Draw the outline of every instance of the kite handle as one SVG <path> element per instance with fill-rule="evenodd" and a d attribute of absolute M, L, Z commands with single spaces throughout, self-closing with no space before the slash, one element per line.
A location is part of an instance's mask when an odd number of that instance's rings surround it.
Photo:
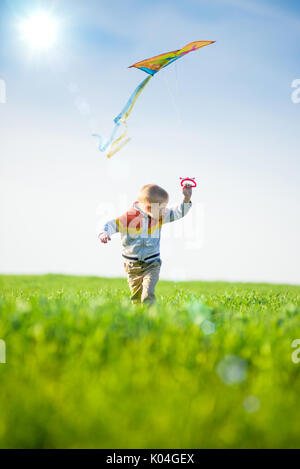
<path fill-rule="evenodd" d="M 195 178 L 180 178 L 181 180 L 181 186 L 184 187 L 186 181 L 187 183 L 187 181 L 193 184 L 192 188 L 193 187 L 196 188 L 197 186 L 197 182 L 196 184 Z"/>

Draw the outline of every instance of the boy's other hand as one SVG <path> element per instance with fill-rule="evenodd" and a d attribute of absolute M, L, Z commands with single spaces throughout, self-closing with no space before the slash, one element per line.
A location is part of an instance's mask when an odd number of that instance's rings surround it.
<path fill-rule="evenodd" d="M 185 184 L 183 188 L 182 192 L 184 196 L 184 201 L 185 203 L 189 203 L 192 195 L 192 185 L 188 184 Z"/>
<path fill-rule="evenodd" d="M 110 237 L 108 234 L 104 233 L 103 232 L 100 236 L 99 234 L 99 241 L 100 239 L 101 243 L 105 243 L 105 244 L 112 239 Z"/>

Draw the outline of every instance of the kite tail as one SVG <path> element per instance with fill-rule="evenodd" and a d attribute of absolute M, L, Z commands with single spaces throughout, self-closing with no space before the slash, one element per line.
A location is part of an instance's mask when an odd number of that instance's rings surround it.
<path fill-rule="evenodd" d="M 107 150 L 107 149 L 112 143 L 119 128 L 121 124 L 120 123 L 116 123 L 110 138 L 109 138 L 105 144 L 103 142 L 103 138 L 101 135 L 97 134 L 92 134 L 92 136 L 100 138 L 99 139 L 99 143 L 98 147 L 99 151 L 103 152 Z"/>
<path fill-rule="evenodd" d="M 130 138 L 126 138 L 127 134 L 127 124 L 126 120 L 122 119 L 121 118 L 121 122 L 124 123 L 125 127 L 125 129 L 122 135 L 113 142 L 112 143 L 109 149 L 109 151 L 107 155 L 107 158 L 110 158 L 122 148 L 131 140 Z"/>
<path fill-rule="evenodd" d="M 132 110 L 137 99 L 149 81 L 153 76 L 149 76 L 137 87 L 129 99 L 125 106 L 121 112 L 114 120 L 115 126 L 111 135 L 111 136 L 105 144 L 103 144 L 103 138 L 98 134 L 94 134 L 92 135 L 99 138 L 99 143 L 98 147 L 101 152 L 105 151 L 109 148 L 108 152 L 107 157 L 110 158 L 128 143 L 132 139 L 128 138 L 126 140 L 127 132 L 127 124 L 126 120 L 130 114 Z M 119 137 L 115 139 L 116 134 L 122 122 L 125 126 L 125 130 L 123 134 Z"/>
<path fill-rule="evenodd" d="M 129 99 L 125 106 L 121 112 L 114 120 L 115 123 L 117 123 L 124 117 L 125 121 L 128 118 L 137 99 L 149 81 L 152 77 L 151 75 L 146 78 L 146 79 L 142 81 L 138 87 L 135 90 Z"/>

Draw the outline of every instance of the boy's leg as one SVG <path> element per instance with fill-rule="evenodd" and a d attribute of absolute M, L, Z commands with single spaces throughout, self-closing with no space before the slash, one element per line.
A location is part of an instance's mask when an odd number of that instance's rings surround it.
<path fill-rule="evenodd" d="M 124 268 L 127 275 L 128 282 L 131 294 L 131 299 L 132 303 L 139 303 L 141 302 L 141 298 L 143 285 L 143 277 L 142 268 L 139 266 L 132 266 L 132 265 L 128 263 L 124 263 Z"/>
<path fill-rule="evenodd" d="M 145 268 L 144 267 L 143 284 L 142 295 L 141 299 L 143 303 L 148 303 L 152 304 L 156 301 L 155 292 L 155 288 L 157 283 L 159 279 L 160 270 L 161 266 L 161 261 L 155 261 Z"/>

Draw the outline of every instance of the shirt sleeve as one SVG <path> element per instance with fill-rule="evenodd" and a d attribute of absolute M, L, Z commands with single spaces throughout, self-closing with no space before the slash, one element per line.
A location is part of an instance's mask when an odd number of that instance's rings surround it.
<path fill-rule="evenodd" d="M 99 237 L 103 234 L 107 234 L 110 236 L 112 236 L 114 234 L 119 232 L 119 220 L 118 218 L 109 221 L 103 226 L 98 236 Z"/>
<path fill-rule="evenodd" d="M 163 224 L 173 222 L 182 218 L 187 215 L 192 206 L 192 202 L 191 201 L 187 203 L 183 202 L 178 205 L 175 207 L 169 209 L 168 208 L 164 217 Z"/>

